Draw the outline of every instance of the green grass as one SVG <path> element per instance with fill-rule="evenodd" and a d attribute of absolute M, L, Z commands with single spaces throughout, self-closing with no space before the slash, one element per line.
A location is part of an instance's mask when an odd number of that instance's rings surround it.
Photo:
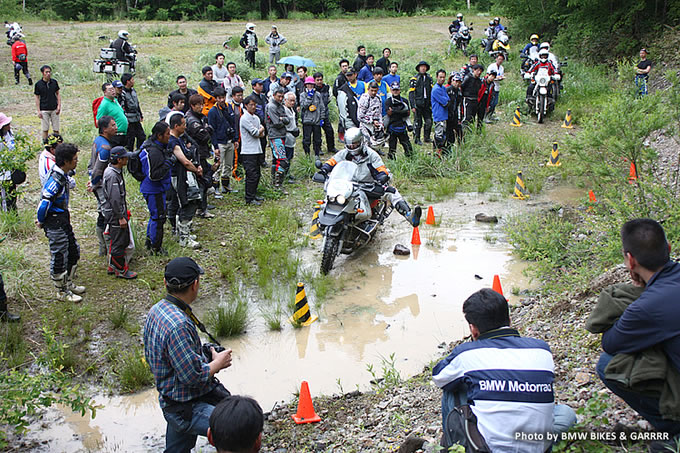
<path fill-rule="evenodd" d="M 22 323 L 8 323 L 0 332 L 0 361 L 6 368 L 14 368 L 24 364 L 27 360 L 28 356 L 28 348 L 24 336 L 23 327 Z"/>
<path fill-rule="evenodd" d="M 211 326 L 213 334 L 219 337 L 227 337 L 239 335 L 245 330 L 248 324 L 248 301 L 239 294 L 241 288 L 232 288 L 232 296 L 221 296 L 219 305 L 208 312 L 207 322 Z"/>
<path fill-rule="evenodd" d="M 24 239 L 33 235 L 36 231 L 36 227 L 34 223 L 34 217 L 32 212 L 24 210 L 16 211 L 14 210 L 6 212 L 0 210 L 0 239 Z"/>
<path fill-rule="evenodd" d="M 116 373 L 121 389 L 125 392 L 134 392 L 148 387 L 153 384 L 154 380 L 153 376 L 149 367 L 140 348 L 135 350 L 121 354 Z"/>
<path fill-rule="evenodd" d="M 128 322 L 130 314 L 129 309 L 127 305 L 123 303 L 118 303 L 114 308 L 109 314 L 108 316 L 115 330 L 126 326 Z"/>

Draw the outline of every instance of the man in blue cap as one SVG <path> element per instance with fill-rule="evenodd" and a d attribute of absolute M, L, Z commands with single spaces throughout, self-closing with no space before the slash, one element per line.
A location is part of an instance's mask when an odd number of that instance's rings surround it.
<path fill-rule="evenodd" d="M 231 349 L 222 349 L 219 353 L 210 345 L 202 345 L 197 328 L 205 333 L 205 328 L 192 311 L 190 305 L 197 299 L 200 277 L 205 272 L 192 258 L 179 257 L 170 261 L 165 267 L 164 278 L 167 296 L 152 307 L 148 314 L 144 329 L 144 344 L 145 358 L 154 376 L 160 404 L 167 423 L 165 452 L 189 453 L 195 445 L 198 435 L 207 436 L 210 417 L 216 405 L 230 394 L 214 375 L 232 364 Z"/>

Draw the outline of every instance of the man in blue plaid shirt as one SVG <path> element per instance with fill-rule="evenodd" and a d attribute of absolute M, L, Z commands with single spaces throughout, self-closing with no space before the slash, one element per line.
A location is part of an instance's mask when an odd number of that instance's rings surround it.
<path fill-rule="evenodd" d="M 180 257 L 169 262 L 165 269 L 165 283 L 168 295 L 150 309 L 144 329 L 144 342 L 145 356 L 155 378 L 161 408 L 167 423 L 165 452 L 180 453 L 189 452 L 195 445 L 198 435 L 207 436 L 210 416 L 215 406 L 228 392 L 213 375 L 231 365 L 231 348 L 218 353 L 211 347 L 212 361 L 208 362 L 201 353 L 201 341 L 196 328 L 197 319 L 192 315 L 190 305 L 197 297 L 199 286 L 199 277 L 205 272 L 192 258 Z"/>

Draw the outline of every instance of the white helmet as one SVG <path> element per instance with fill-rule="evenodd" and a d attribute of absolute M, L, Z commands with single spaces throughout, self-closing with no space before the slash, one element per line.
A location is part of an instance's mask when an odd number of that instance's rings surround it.
<path fill-rule="evenodd" d="M 543 62 L 547 61 L 547 60 L 549 57 L 549 53 L 547 49 L 541 49 L 538 54 L 540 60 Z"/>
<path fill-rule="evenodd" d="M 540 44 L 539 49 L 546 49 L 549 53 L 550 48 L 550 44 L 548 42 L 544 42 Z"/>
<path fill-rule="evenodd" d="M 502 34 L 499 39 L 503 45 L 507 45 L 509 39 L 507 35 L 503 34 Z"/>
<path fill-rule="evenodd" d="M 251 31 L 254 30 L 254 29 L 256 25 L 253 23 L 247 23 L 246 25 L 246 29 Z"/>
<path fill-rule="evenodd" d="M 346 147 L 350 152 L 353 156 L 361 156 L 364 152 L 364 137 L 360 129 L 355 127 L 352 127 L 345 131 L 344 142 Z"/>
<path fill-rule="evenodd" d="M 129 32 L 126 30 L 120 30 L 118 33 L 118 37 L 124 40 L 127 40 L 129 37 Z"/>
<path fill-rule="evenodd" d="M 463 14 L 462 13 L 458 13 L 457 15 L 457 19 L 459 19 L 459 20 L 463 18 Z"/>

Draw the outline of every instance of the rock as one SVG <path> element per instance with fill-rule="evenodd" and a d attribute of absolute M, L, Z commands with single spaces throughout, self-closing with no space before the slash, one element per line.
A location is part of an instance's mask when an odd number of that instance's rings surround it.
<path fill-rule="evenodd" d="M 433 426 L 429 426 L 426 428 L 426 432 L 429 434 L 435 434 L 437 431 L 439 427 L 436 425 L 431 425 Z"/>
<path fill-rule="evenodd" d="M 425 439 L 419 437 L 411 433 L 397 451 L 397 453 L 413 453 L 422 447 L 425 442 Z"/>
<path fill-rule="evenodd" d="M 495 216 L 488 216 L 484 213 L 480 213 L 475 215 L 475 220 L 479 222 L 488 223 L 497 223 L 499 219 Z"/>
<path fill-rule="evenodd" d="M 575 374 L 575 379 L 577 386 L 582 386 L 587 384 L 591 382 L 591 377 L 589 373 L 585 372 L 579 372 Z"/>
<path fill-rule="evenodd" d="M 480 276 L 481 275 L 476 274 L 474 275 L 475 279 L 480 280 L 484 278 Z"/>
<path fill-rule="evenodd" d="M 402 256 L 406 256 L 410 255 L 410 250 L 405 246 L 401 244 L 396 244 L 394 248 L 393 253 L 396 255 Z"/>

